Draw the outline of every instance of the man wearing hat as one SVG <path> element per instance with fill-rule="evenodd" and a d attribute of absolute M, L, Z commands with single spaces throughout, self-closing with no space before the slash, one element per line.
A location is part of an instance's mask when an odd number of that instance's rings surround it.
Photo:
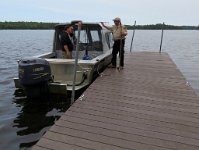
<path fill-rule="evenodd" d="M 114 23 L 114 25 L 110 27 L 109 26 L 105 26 L 103 22 L 102 21 L 102 26 L 109 30 L 113 33 L 113 39 L 114 41 L 112 55 L 112 67 L 115 68 L 116 68 L 116 61 L 118 52 L 120 53 L 121 51 L 120 58 L 121 58 L 120 61 L 120 65 L 123 69 L 124 63 L 124 49 L 125 41 L 125 37 L 127 34 L 127 30 L 121 23 L 121 19 L 118 17 L 117 17 L 113 19 Z"/>

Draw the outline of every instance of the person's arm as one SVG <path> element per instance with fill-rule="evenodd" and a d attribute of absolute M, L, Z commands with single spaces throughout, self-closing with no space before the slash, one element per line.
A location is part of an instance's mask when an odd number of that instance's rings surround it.
<path fill-rule="evenodd" d="M 64 49 L 67 54 L 69 51 L 69 49 L 67 45 L 64 45 Z"/>
<path fill-rule="evenodd" d="M 112 27 L 107 26 L 103 23 L 105 22 L 101 22 L 102 26 L 108 30 L 112 31 Z"/>

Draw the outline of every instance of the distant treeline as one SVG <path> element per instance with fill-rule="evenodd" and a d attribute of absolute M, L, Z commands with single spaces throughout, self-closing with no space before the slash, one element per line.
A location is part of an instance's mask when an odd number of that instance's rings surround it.
<path fill-rule="evenodd" d="M 54 29 L 54 26 L 58 23 L 51 23 L 35 22 L 8 22 L 4 21 L 6 22 L 0 22 L 0 29 Z"/>
<path fill-rule="evenodd" d="M 10 22 L 4 21 L 6 22 L 0 22 L 0 29 L 54 29 L 54 26 L 59 23 L 53 23 L 35 22 L 22 22 L 24 21 L 16 22 Z M 148 30 L 157 30 L 161 29 L 170 30 L 199 30 L 199 26 L 178 26 L 162 24 L 152 24 L 150 25 L 135 25 L 137 26 L 131 25 L 125 25 L 129 30 L 133 29 Z"/>
<path fill-rule="evenodd" d="M 135 29 L 146 30 L 144 29 L 149 30 L 157 30 L 161 29 L 168 30 L 199 30 L 199 26 L 175 26 L 173 25 L 159 24 L 152 25 L 154 24 L 150 25 L 138 25 L 134 26 L 130 25 L 126 25 L 127 29 L 132 30 L 130 29 Z"/>

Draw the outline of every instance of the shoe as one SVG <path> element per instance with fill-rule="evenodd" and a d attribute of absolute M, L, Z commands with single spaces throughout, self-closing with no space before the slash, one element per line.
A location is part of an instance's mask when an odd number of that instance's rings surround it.
<path fill-rule="evenodd" d="M 116 66 L 112 65 L 107 66 L 110 68 L 116 68 Z"/>
<path fill-rule="evenodd" d="M 123 70 L 125 68 L 121 66 L 116 68 L 119 70 Z"/>

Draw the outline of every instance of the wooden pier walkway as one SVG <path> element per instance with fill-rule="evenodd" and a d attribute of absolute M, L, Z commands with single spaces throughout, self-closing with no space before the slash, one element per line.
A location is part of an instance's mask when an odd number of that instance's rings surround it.
<path fill-rule="evenodd" d="M 182 74 L 170 58 L 168 54 L 164 53 L 160 54 L 151 52 L 133 52 L 125 55 L 125 68 L 121 71 L 112 68 L 108 68 L 103 72 L 102 76 L 97 78 L 95 82 L 85 91 L 84 95 L 75 102 L 65 113 L 44 135 L 32 149 L 35 150 L 46 150 L 50 149 L 63 150 L 199 150 L 199 98 L 194 91 L 191 86 L 186 84 L 186 80 Z"/>

